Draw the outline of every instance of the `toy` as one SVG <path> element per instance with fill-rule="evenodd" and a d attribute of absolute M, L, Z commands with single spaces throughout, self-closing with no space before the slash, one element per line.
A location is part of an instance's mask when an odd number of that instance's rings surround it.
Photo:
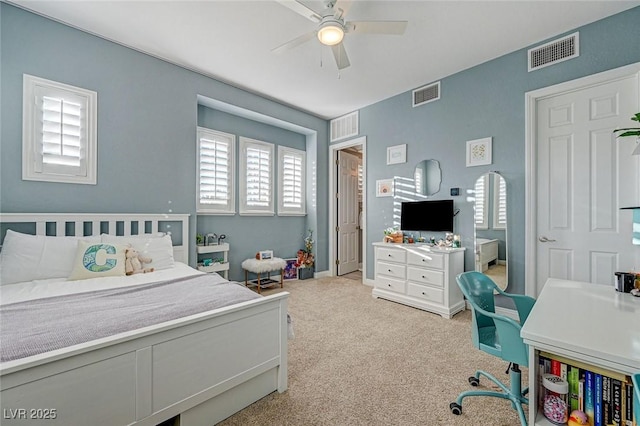
<path fill-rule="evenodd" d="M 571 412 L 567 425 L 570 426 L 577 426 L 584 425 L 588 424 L 588 419 L 586 415 L 583 411 L 579 410 L 575 410 Z"/>
<path fill-rule="evenodd" d="M 144 268 L 144 263 L 151 263 L 152 259 L 140 256 L 138 252 L 132 248 L 126 248 L 125 253 L 125 271 L 126 275 L 130 275 L 138 273 L 144 273 L 153 272 L 155 268 Z"/>

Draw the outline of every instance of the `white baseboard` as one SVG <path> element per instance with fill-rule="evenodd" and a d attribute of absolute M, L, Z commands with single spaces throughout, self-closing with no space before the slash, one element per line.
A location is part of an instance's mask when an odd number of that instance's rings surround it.
<path fill-rule="evenodd" d="M 375 281 L 371 279 L 365 278 L 363 278 L 363 284 L 368 286 L 373 287 L 375 286 Z"/>
<path fill-rule="evenodd" d="M 325 270 L 320 272 L 314 273 L 314 278 L 322 278 L 331 277 L 330 271 L 329 270 Z"/>

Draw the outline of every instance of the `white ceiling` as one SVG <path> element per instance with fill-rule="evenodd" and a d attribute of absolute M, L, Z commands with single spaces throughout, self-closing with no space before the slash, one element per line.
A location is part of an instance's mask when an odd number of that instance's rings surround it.
<path fill-rule="evenodd" d="M 261 95 L 306 111 L 323 118 L 333 118 L 440 79 L 457 72 L 602 18 L 639 5 L 640 1 L 410 1 L 388 0 L 383 1 L 343 0 L 337 4 L 346 10 L 346 20 L 408 20 L 406 33 L 400 36 L 347 34 L 344 42 L 352 65 L 339 73 L 328 47 L 322 47 L 315 38 L 303 45 L 281 53 L 273 53 L 272 49 L 304 33 L 315 29 L 315 24 L 273 0 L 251 1 L 122 1 L 11 0 L 13 4 Z M 325 7 L 322 1 L 301 1 L 307 6 L 319 12 Z"/>

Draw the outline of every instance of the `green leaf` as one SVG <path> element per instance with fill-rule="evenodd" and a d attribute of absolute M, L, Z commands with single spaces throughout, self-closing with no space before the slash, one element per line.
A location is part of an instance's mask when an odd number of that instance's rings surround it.
<path fill-rule="evenodd" d="M 633 130 L 635 131 L 630 131 L 622 133 L 623 134 L 618 135 L 618 137 L 637 136 L 640 137 L 640 130 Z"/>

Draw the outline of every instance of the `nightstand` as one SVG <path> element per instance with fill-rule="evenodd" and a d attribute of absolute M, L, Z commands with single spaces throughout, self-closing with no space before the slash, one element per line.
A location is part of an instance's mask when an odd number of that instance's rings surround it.
<path fill-rule="evenodd" d="M 209 273 L 212 272 L 219 272 L 224 278 L 228 280 L 229 265 L 228 254 L 230 247 L 229 243 L 220 243 L 222 244 L 206 245 L 197 245 L 198 265 L 197 270 Z M 215 262 L 208 266 L 205 266 L 201 263 L 203 258 L 212 258 L 213 260 L 222 258 L 222 262 Z M 222 256 L 218 255 L 205 256 L 205 255 L 214 254 L 219 252 Z"/>

